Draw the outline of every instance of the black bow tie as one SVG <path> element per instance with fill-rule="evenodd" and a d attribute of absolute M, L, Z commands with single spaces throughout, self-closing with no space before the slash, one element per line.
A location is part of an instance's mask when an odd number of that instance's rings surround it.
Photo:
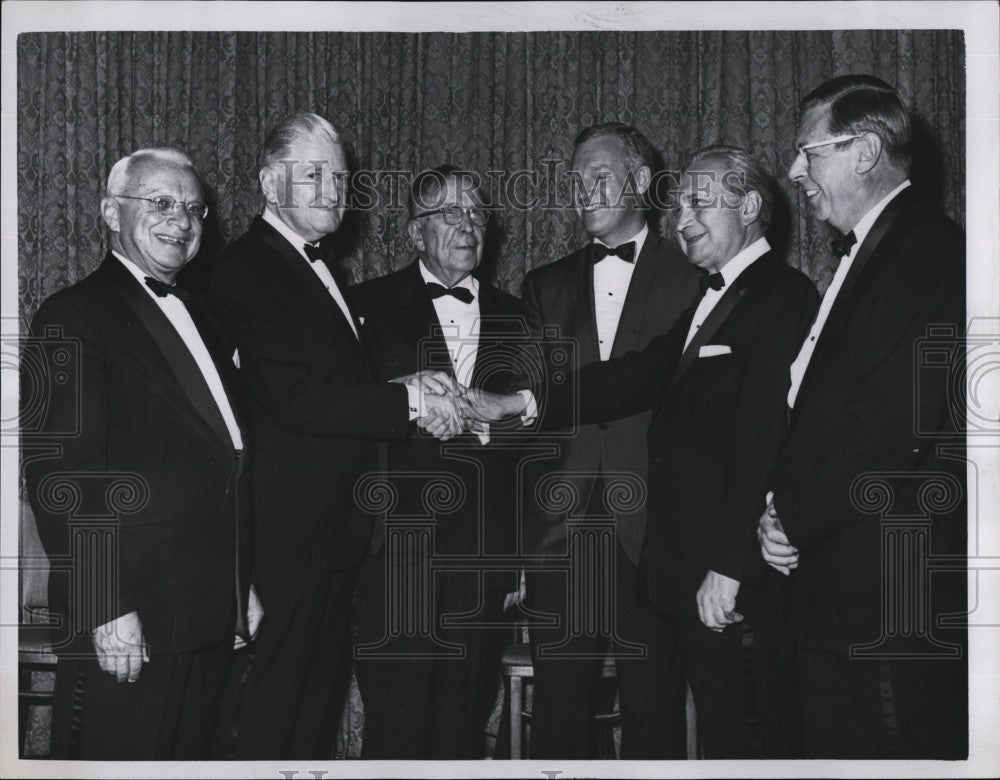
<path fill-rule="evenodd" d="M 834 256 L 839 259 L 849 255 L 853 246 L 857 243 L 857 239 L 853 230 L 841 238 L 836 238 L 831 241 L 831 250 Z"/>
<path fill-rule="evenodd" d="M 725 285 L 725 280 L 720 272 L 717 272 L 700 277 L 699 284 L 701 294 L 703 297 L 709 288 L 717 291 L 722 289 Z"/>
<path fill-rule="evenodd" d="M 318 246 L 310 243 L 304 243 L 304 251 L 310 262 L 315 262 L 322 259 L 322 252 Z"/>
<path fill-rule="evenodd" d="M 635 255 L 636 243 L 635 241 L 625 243 L 613 248 L 600 244 L 593 244 L 593 262 L 596 263 L 611 255 L 616 256 L 626 262 L 633 263 Z"/>
<path fill-rule="evenodd" d="M 154 293 L 157 297 L 165 297 L 168 295 L 173 295 L 182 301 L 186 301 L 190 299 L 190 293 L 178 284 L 171 285 L 152 277 L 146 276 L 145 283 Z"/>
<path fill-rule="evenodd" d="M 474 299 L 473 293 L 468 289 L 464 287 L 455 287 L 447 288 L 437 283 L 431 282 L 426 283 L 426 289 L 432 300 L 446 295 L 450 295 L 462 302 L 466 304 L 471 304 Z"/>

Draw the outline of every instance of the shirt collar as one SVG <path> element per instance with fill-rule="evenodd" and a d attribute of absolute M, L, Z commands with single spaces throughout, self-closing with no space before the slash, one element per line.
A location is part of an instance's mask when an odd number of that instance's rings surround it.
<path fill-rule="evenodd" d="M 628 240 L 621 242 L 623 244 L 633 241 L 636 243 L 634 258 L 637 262 L 649 233 L 648 224 L 644 224 L 640 231 Z M 602 241 L 595 237 L 591 243 L 609 246 Z"/>
<path fill-rule="evenodd" d="M 301 256 L 308 261 L 309 259 L 304 250 L 304 246 L 308 243 L 305 239 L 298 234 L 269 209 L 265 208 L 262 217 L 263 220 L 277 230 L 291 245 L 297 249 Z"/>
<path fill-rule="evenodd" d="M 853 229 L 856 239 L 855 247 L 860 247 L 877 219 L 887 206 L 891 200 L 895 198 L 898 194 L 911 185 L 910 179 L 907 179 L 894 189 L 862 217 Z"/>
<path fill-rule="evenodd" d="M 145 282 L 145 279 L 150 275 L 129 259 L 115 250 L 110 250 L 115 258 L 119 260 L 122 264 L 136 279 L 147 293 L 155 299 L 157 297 Z"/>
<path fill-rule="evenodd" d="M 420 273 L 422 278 L 425 283 L 434 283 L 439 284 L 446 288 L 453 287 L 457 288 L 463 287 L 472 292 L 474 296 L 478 298 L 478 281 L 471 273 L 455 284 L 450 286 L 445 284 L 434 275 L 426 266 L 421 258 L 418 263 Z"/>
<path fill-rule="evenodd" d="M 764 236 L 743 249 L 728 262 L 720 271 L 727 287 L 730 285 L 754 262 L 772 249 Z"/>

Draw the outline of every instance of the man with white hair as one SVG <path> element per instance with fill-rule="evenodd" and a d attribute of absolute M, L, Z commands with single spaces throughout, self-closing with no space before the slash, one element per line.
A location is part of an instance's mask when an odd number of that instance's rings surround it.
<path fill-rule="evenodd" d="M 423 412 L 452 404 L 442 398 L 431 399 L 414 378 L 408 384 L 376 381 L 360 322 L 351 310 L 319 247 L 320 240 L 338 230 L 346 207 L 346 156 L 338 133 L 323 117 L 303 112 L 283 118 L 265 137 L 258 176 L 266 207 L 247 232 L 226 249 L 213 271 L 210 287 L 215 308 L 238 349 L 239 367 L 247 385 L 254 445 L 255 582 L 269 613 L 260 638 L 235 673 L 234 705 L 239 715 L 217 747 L 219 756 L 247 759 L 330 758 L 351 660 L 348 645 L 350 608 L 360 559 L 372 535 L 373 517 L 354 497 L 358 479 L 380 468 L 380 441 L 407 437 L 410 419 L 448 438 L 462 431 L 456 414 Z"/>
<path fill-rule="evenodd" d="M 207 210 L 200 180 L 189 157 L 175 149 L 142 149 L 119 161 L 112 169 L 100 210 L 110 232 L 111 250 L 95 273 L 46 300 L 33 319 L 32 334 L 41 341 L 55 339 L 67 349 L 46 349 L 39 341 L 28 345 L 52 378 L 41 432 L 53 445 L 54 456 L 30 459 L 25 465 L 29 498 L 50 563 L 50 607 L 61 618 L 54 642 L 58 654 L 51 752 L 60 759 L 207 759 L 218 699 L 233 644 L 242 645 L 254 634 L 261 612 L 249 584 L 248 488 L 243 450 L 245 434 L 228 350 L 210 318 L 176 278 L 198 251 Z M 22 410 L 39 398 L 27 370 L 23 373 Z"/>

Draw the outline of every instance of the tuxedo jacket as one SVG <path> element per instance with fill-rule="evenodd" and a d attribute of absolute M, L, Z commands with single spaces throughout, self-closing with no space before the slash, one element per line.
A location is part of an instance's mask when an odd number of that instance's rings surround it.
<path fill-rule="evenodd" d="M 379 439 L 406 437 L 409 413 L 405 387 L 376 380 L 365 343 L 357 339 L 343 313 L 306 260 L 282 235 L 258 216 L 247 233 L 228 246 L 213 268 L 209 285 L 211 303 L 238 350 L 240 372 L 247 387 L 251 425 L 256 444 L 254 460 L 254 501 L 258 567 L 276 575 L 293 571 L 332 571 L 353 565 L 367 547 L 372 527 L 372 509 L 354 490 L 361 477 L 379 470 Z"/>
<path fill-rule="evenodd" d="M 789 385 L 789 369 L 816 311 L 818 295 L 810 280 L 769 252 L 749 266 L 726 290 L 686 349 L 684 343 L 699 301 L 694 302 L 666 335 L 654 338 L 645 349 L 608 362 L 590 364 L 579 373 L 579 413 L 582 421 L 613 419 L 651 408 L 647 437 L 649 450 L 648 517 L 643 557 L 650 597 L 660 613 L 697 617 L 695 595 L 708 569 L 741 581 L 739 607 L 760 610 L 758 593 L 764 571 L 756 536 L 757 522 L 763 510 L 766 480 L 779 457 L 787 417 L 785 400 Z M 560 415 L 569 406 L 567 400 L 553 396 L 547 408 Z M 558 422 L 547 415 L 545 425 Z M 780 594 L 781 582 L 771 587 Z"/>
<path fill-rule="evenodd" d="M 963 495 L 966 469 L 961 461 L 938 456 L 938 442 L 964 442 L 953 412 L 966 408 L 961 384 L 948 369 L 965 330 L 965 253 L 963 232 L 939 211 L 923 202 L 911 187 L 889 202 L 860 248 L 820 336 L 798 393 L 785 454 L 770 481 L 778 514 L 791 543 L 800 550 L 799 566 L 794 575 L 794 625 L 800 644 L 845 653 L 850 644 L 872 642 L 880 638 L 881 536 L 881 514 L 924 516 L 932 518 L 931 553 L 965 555 L 965 506 L 931 508 L 919 491 L 923 478 L 951 472 L 960 486 L 945 493 Z M 890 505 L 880 507 L 862 488 L 865 474 L 874 475 L 895 495 Z M 962 577 L 940 575 L 932 578 L 931 589 L 936 594 Z M 955 593 L 964 607 L 964 579 Z M 937 363 L 922 356 L 936 351 Z M 927 335 L 933 325 L 939 335 Z"/>
<path fill-rule="evenodd" d="M 250 577 L 249 476 L 197 364 L 167 317 L 121 262 L 109 254 L 97 271 L 71 287 L 49 297 L 31 323 L 34 340 L 24 348 L 31 364 L 44 367 L 50 380 L 41 408 L 36 406 L 38 385 L 23 395 L 22 420 L 35 419 L 30 443 L 52 445 L 48 453 L 34 446 L 24 454 L 29 499 L 50 564 L 49 606 L 64 620 L 53 641 L 59 651 L 93 653 L 89 630 L 124 614 L 138 612 L 151 654 L 193 651 L 232 637 L 234 614 L 244 615 Z M 250 442 L 230 353 L 221 334 L 202 307 L 192 300 L 186 304 L 216 365 L 246 445 Z"/>
<path fill-rule="evenodd" d="M 515 471 L 519 455 L 508 434 L 495 428 L 489 444 L 483 446 L 476 436 L 468 432 L 446 444 L 414 430 L 409 440 L 389 443 L 387 465 L 401 497 L 395 513 L 435 517 L 435 548 L 436 552 L 516 554 Z M 432 299 L 427 292 L 418 261 L 398 271 L 351 288 L 350 295 L 374 351 L 377 374 L 383 381 L 429 368 L 455 374 Z M 519 299 L 482 281 L 479 285 L 480 332 L 471 386 L 499 393 L 516 383 L 535 358 Z M 462 500 L 445 509 L 425 506 L 425 487 L 435 471 L 458 477 L 466 491 Z"/>
<path fill-rule="evenodd" d="M 681 251 L 650 232 L 636 262 L 611 353 L 612 359 L 645 347 L 653 337 L 665 334 L 698 293 L 698 279 L 703 273 L 689 263 Z M 540 335 L 544 328 L 556 327 L 559 338 L 573 340 L 577 368 L 600 360 L 594 304 L 592 248 L 588 245 L 552 264 L 534 270 L 525 277 L 521 297 L 532 328 Z M 647 410 L 625 419 L 579 427 L 572 436 L 557 439 L 563 455 L 557 467 L 564 472 L 592 475 L 580 478 L 578 488 L 585 508 L 597 472 L 627 472 L 646 480 L 648 459 L 645 436 L 651 416 Z M 648 518 L 645 507 L 617 515 L 616 536 L 630 560 L 637 564 Z M 540 513 L 535 543 L 539 552 L 565 553 L 564 517 Z"/>

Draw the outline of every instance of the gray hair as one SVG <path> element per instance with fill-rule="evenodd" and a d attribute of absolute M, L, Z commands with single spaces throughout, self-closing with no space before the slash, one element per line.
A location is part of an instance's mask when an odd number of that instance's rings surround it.
<path fill-rule="evenodd" d="M 744 196 L 750 191 L 757 191 L 761 198 L 761 205 L 758 217 L 762 231 L 766 231 L 769 225 L 773 210 L 774 197 L 772 179 L 763 166 L 747 151 L 738 147 L 718 144 L 705 147 L 694 152 L 682 167 L 682 172 L 690 172 L 698 169 L 699 164 L 708 161 L 721 162 L 728 172 L 734 172 L 737 177 L 727 177 L 723 184 L 737 191 Z"/>
<path fill-rule="evenodd" d="M 288 157 L 292 143 L 300 138 L 307 137 L 320 138 L 325 137 L 337 144 L 342 144 L 340 136 L 330 122 L 315 113 L 303 112 L 286 116 L 268 131 L 264 141 L 259 160 L 260 169 L 267 168 Z"/>
<path fill-rule="evenodd" d="M 190 169 L 201 184 L 201 179 L 192 161 L 188 155 L 178 149 L 170 147 L 158 147 L 137 150 L 131 154 L 117 161 L 112 167 L 107 180 L 106 189 L 107 197 L 121 194 L 135 166 L 148 161 L 154 161 L 172 164 Z"/>

